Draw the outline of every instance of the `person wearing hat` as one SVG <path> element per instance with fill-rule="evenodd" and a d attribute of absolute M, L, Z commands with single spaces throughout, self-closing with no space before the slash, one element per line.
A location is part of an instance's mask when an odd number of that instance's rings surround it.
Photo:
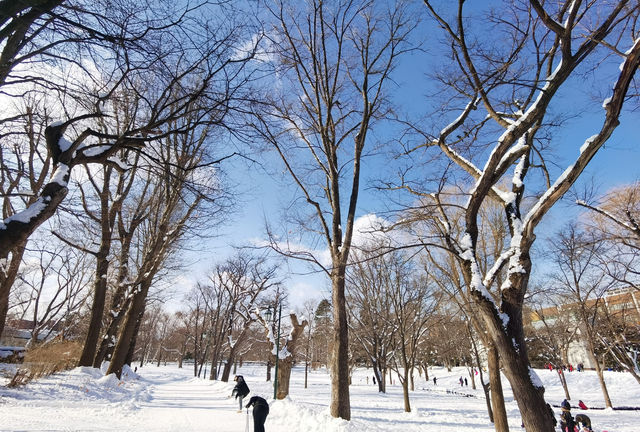
<path fill-rule="evenodd" d="M 570 411 L 571 407 L 568 401 L 565 399 L 561 404 L 561 408 L 562 412 L 560 418 L 560 427 L 563 432 L 574 432 L 575 422 L 573 417 Z"/>
<path fill-rule="evenodd" d="M 239 401 L 239 408 L 238 412 L 242 412 L 243 402 L 243 398 L 249 394 L 250 390 L 244 379 L 242 375 L 236 375 L 233 380 L 237 383 L 232 392 L 231 396 L 235 396 Z"/>

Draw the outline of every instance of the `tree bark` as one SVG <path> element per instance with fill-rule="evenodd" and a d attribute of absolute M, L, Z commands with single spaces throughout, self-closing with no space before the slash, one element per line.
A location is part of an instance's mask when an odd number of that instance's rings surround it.
<path fill-rule="evenodd" d="M 286 398 L 289 394 L 290 382 L 290 377 L 293 364 L 295 357 L 295 353 L 299 338 L 304 333 L 304 327 L 309 323 L 305 320 L 299 323 L 296 315 L 291 312 L 290 317 L 293 328 L 280 350 L 289 353 L 285 358 L 278 358 L 277 377 L 277 385 L 276 398 L 279 400 Z M 269 324 L 263 320 L 261 321 L 268 335 L 270 333 Z M 270 339 L 272 351 L 275 350 L 275 345 L 272 339 Z M 271 360 L 275 365 L 276 357 L 272 352 Z M 268 362 L 268 370 L 270 371 L 271 362 Z"/>
<path fill-rule="evenodd" d="M 7 257 L 8 265 L 3 272 L 0 268 L 0 335 L 3 333 L 8 311 L 9 297 L 10 291 L 16 279 L 27 243 L 26 239 L 24 242 L 16 244 L 14 248 L 11 252 L 11 258 Z"/>
<path fill-rule="evenodd" d="M 612 408 L 612 404 L 604 378 L 604 373 L 603 368 L 597 357 L 594 353 L 592 344 L 589 344 L 590 349 L 589 355 L 590 355 L 595 366 L 598 377 L 599 383 L 602 391 L 605 404 L 606 408 Z"/>
<path fill-rule="evenodd" d="M 104 245 L 101 245 L 100 250 L 96 255 L 96 271 L 93 289 L 94 296 L 92 305 L 89 325 L 80 359 L 78 363 L 79 366 L 94 366 L 94 359 L 96 354 L 97 346 L 102 326 L 107 287 L 107 274 L 109 266 L 108 256 L 108 251 Z"/>
<path fill-rule="evenodd" d="M 112 358 L 106 374 L 115 373 L 120 378 L 124 366 L 132 346 L 135 342 L 135 331 L 138 324 L 138 319 L 141 313 L 144 313 L 147 294 L 151 284 L 151 280 L 145 279 L 141 284 L 134 295 L 122 326 Z"/>
<path fill-rule="evenodd" d="M 565 375 L 563 370 L 561 366 L 558 369 L 559 378 L 565 394 L 565 398 L 568 400 L 571 400 Z"/>
<path fill-rule="evenodd" d="M 508 432 L 509 430 L 508 422 L 500 373 L 500 364 L 498 352 L 494 345 L 487 348 L 487 360 L 489 372 L 489 378 L 490 382 L 489 387 L 491 393 L 492 419 L 496 432 Z"/>
<path fill-rule="evenodd" d="M 339 417 L 349 421 L 351 417 L 350 408 L 348 361 L 348 329 L 345 294 L 345 276 L 346 266 L 342 264 L 332 270 L 331 276 L 332 284 L 333 338 L 333 352 L 330 360 L 331 380 L 331 393 L 330 412 L 333 417 Z"/>

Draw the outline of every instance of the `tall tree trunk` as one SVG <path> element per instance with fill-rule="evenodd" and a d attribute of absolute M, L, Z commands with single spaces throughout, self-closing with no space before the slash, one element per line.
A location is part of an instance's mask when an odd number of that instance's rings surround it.
<path fill-rule="evenodd" d="M 145 307 L 147 295 L 151 284 L 151 280 L 145 279 L 140 285 L 139 289 L 135 293 L 122 326 L 113 355 L 106 374 L 114 373 L 120 378 L 123 366 L 126 364 L 126 360 L 132 345 L 135 340 L 135 331 L 137 327 L 138 318 Z"/>
<path fill-rule="evenodd" d="M 559 378 L 565 394 L 565 398 L 568 400 L 571 400 L 566 379 L 566 377 L 562 368 L 561 366 L 559 369 L 558 367 L 558 372 Z"/>
<path fill-rule="evenodd" d="M 280 359 L 278 362 L 278 385 L 277 390 L 276 397 L 279 401 L 285 398 L 289 395 L 290 384 L 290 380 L 291 372 L 293 364 L 293 360 L 292 356 L 288 356 L 288 357 L 284 359 Z"/>
<path fill-rule="evenodd" d="M 409 394 L 409 373 L 408 369 L 405 364 L 401 381 L 402 386 L 403 390 L 403 396 L 404 408 L 405 412 L 411 412 L 411 408 Z"/>
<path fill-rule="evenodd" d="M 490 382 L 489 386 L 491 393 L 491 402 L 493 410 L 493 421 L 496 432 L 508 432 L 509 429 L 502 386 L 500 372 L 500 364 L 498 352 L 494 344 L 487 348 L 487 358 Z"/>
<path fill-rule="evenodd" d="M 132 236 L 128 233 L 132 233 L 137 225 L 131 225 L 135 228 L 127 232 L 120 228 L 120 233 L 121 238 L 120 265 L 118 275 L 117 289 L 112 298 L 109 316 L 110 320 L 94 360 L 94 367 L 100 367 L 103 361 L 108 360 L 111 356 L 116 343 L 116 338 L 121 323 L 128 307 L 131 296 L 126 296 L 128 287 L 126 282 L 129 276 L 128 263 L 130 255 Z"/>
<path fill-rule="evenodd" d="M 229 356 L 228 356 L 223 369 L 221 380 L 223 382 L 228 382 L 231 372 L 232 367 L 235 360 L 235 348 L 231 346 L 230 351 Z"/>
<path fill-rule="evenodd" d="M 374 378 L 375 378 L 379 393 L 385 393 L 386 389 L 385 384 L 385 378 L 383 373 L 381 370 L 381 366 L 379 362 L 375 360 L 373 360 L 373 368 Z"/>
<path fill-rule="evenodd" d="M 330 412 L 333 417 L 339 417 L 349 421 L 351 417 L 350 408 L 348 354 L 348 327 L 345 296 L 345 276 L 346 266 L 342 263 L 332 270 L 331 279 L 332 279 L 333 321 L 333 354 L 330 359 L 331 379 L 331 395 Z"/>
<path fill-rule="evenodd" d="M 137 319 L 133 333 L 133 336 L 129 344 L 129 348 L 127 354 L 125 358 L 125 364 L 131 365 L 132 364 L 136 346 L 137 344 L 137 339 L 139 334 L 139 330 L 143 319 L 146 307 L 146 301 L 143 305 L 142 309 L 139 313 Z M 142 358 L 144 359 L 144 355 L 148 350 L 144 349 Z"/>
<path fill-rule="evenodd" d="M 91 311 L 89 326 L 78 365 L 81 366 L 93 366 L 102 325 L 107 287 L 107 274 L 109 266 L 108 255 L 108 248 L 103 241 L 100 247 L 100 251 L 96 255 L 96 271 L 93 289 L 94 296 Z"/>
<path fill-rule="evenodd" d="M 598 377 L 599 382 L 602 392 L 606 408 L 612 408 L 612 404 L 604 378 L 604 373 L 602 364 L 598 360 L 597 356 L 594 353 L 593 349 L 593 345 L 589 342 L 589 354 L 595 366 Z"/>
<path fill-rule="evenodd" d="M 22 259 L 27 243 L 26 239 L 24 242 L 19 243 L 10 251 L 11 258 L 6 257 L 8 264 L 6 267 L 0 265 L 0 336 L 4 331 L 4 329 L 8 312 L 9 296 L 11 289 L 17 277 Z"/>

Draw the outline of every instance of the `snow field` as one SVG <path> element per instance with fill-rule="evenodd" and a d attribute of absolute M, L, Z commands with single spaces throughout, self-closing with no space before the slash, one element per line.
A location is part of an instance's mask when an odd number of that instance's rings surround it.
<path fill-rule="evenodd" d="M 245 431 L 250 416 L 245 409 L 239 414 L 237 401 L 229 397 L 234 384 L 194 378 L 191 364 L 180 370 L 176 365 L 156 367 L 148 364 L 136 374 L 128 370 L 121 381 L 94 368 L 79 368 L 34 382 L 21 389 L 0 388 L 0 431 L 12 432 L 25 431 L 141 431 L 162 432 L 166 431 L 217 432 Z M 473 390 L 465 368 L 454 368 L 451 372 L 437 367 L 430 370 L 430 378 L 438 377 L 437 386 L 416 375 L 416 390 L 410 394 L 412 413 L 403 412 L 402 390 L 396 376 L 393 385 L 387 384 L 387 394 L 378 394 L 370 370 L 360 369 L 355 371 L 350 389 L 352 421 L 348 422 L 329 416 L 330 378 L 324 369 L 309 374 L 309 387 L 304 389 L 304 368 L 293 368 L 290 397 L 281 401 L 273 401 L 273 383 L 265 381 L 266 367 L 262 365 L 245 365 L 236 372 L 244 375 L 253 395 L 260 395 L 269 401 L 271 408 L 265 427 L 268 432 L 344 432 L 367 431 L 493 432 L 494 428 L 488 420 L 482 389 Z M 640 411 L 588 410 L 595 431 L 622 432 L 640 431 Z M 566 373 L 573 406 L 581 399 L 590 407 L 605 407 L 594 371 Z M 606 379 L 614 406 L 640 406 L 640 386 L 627 374 L 607 371 Z M 537 370 L 538 374 L 545 385 L 548 402 L 556 406 L 565 398 L 556 371 Z M 510 427 L 511 431 L 523 431 L 517 406 L 513 399 L 508 382 L 503 379 Z M 459 387 L 459 376 L 468 378 L 469 387 Z M 582 410 L 573 408 L 574 415 Z M 559 408 L 554 408 L 558 418 Z"/>

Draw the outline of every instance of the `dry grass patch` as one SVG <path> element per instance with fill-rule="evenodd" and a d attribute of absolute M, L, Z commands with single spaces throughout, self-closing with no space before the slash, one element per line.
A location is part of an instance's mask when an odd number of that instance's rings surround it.
<path fill-rule="evenodd" d="M 77 364 L 81 353 L 82 347 L 81 343 L 74 341 L 52 341 L 35 347 L 28 350 L 25 355 L 23 364 L 16 372 L 8 386 L 13 387 L 24 385 L 34 379 L 44 376 L 48 376 L 54 373 L 74 368 Z"/>

